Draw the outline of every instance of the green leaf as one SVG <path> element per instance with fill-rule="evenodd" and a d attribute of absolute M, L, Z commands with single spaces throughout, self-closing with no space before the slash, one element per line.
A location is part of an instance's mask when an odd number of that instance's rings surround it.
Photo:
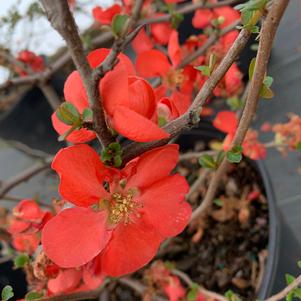
<path fill-rule="evenodd" d="M 56 111 L 56 115 L 59 120 L 68 125 L 74 125 L 75 123 L 79 124 L 81 120 L 80 119 L 80 114 L 77 109 L 72 103 L 68 102 L 65 102 L 61 104 Z"/>
<path fill-rule="evenodd" d="M 285 276 L 286 281 L 288 285 L 292 283 L 295 279 L 295 277 L 290 274 L 286 273 Z"/>
<path fill-rule="evenodd" d="M 83 110 L 82 117 L 83 121 L 86 122 L 93 122 L 93 112 L 90 108 L 86 108 Z"/>
<path fill-rule="evenodd" d="M 122 164 L 122 159 L 120 155 L 116 155 L 118 156 L 114 156 L 114 166 L 116 167 L 120 167 Z"/>
<path fill-rule="evenodd" d="M 109 144 L 108 148 L 113 151 L 115 152 L 113 153 L 119 153 L 121 150 L 121 145 L 117 142 L 113 142 Z"/>
<path fill-rule="evenodd" d="M 174 12 L 173 14 L 172 12 L 171 19 L 171 25 L 173 29 L 177 29 L 181 23 L 184 19 L 184 18 L 183 14 L 178 13 Z"/>
<path fill-rule="evenodd" d="M 232 97 L 227 99 L 227 104 L 231 109 L 231 110 L 235 111 L 241 108 L 242 108 L 243 104 L 243 102 L 240 98 L 236 97 Z"/>
<path fill-rule="evenodd" d="M 158 116 L 158 126 L 161 127 L 162 127 L 167 124 L 167 122 L 166 118 L 162 116 Z"/>
<path fill-rule="evenodd" d="M 215 162 L 216 163 L 216 167 L 218 167 L 221 163 L 225 156 L 225 152 L 223 151 L 219 151 Z"/>
<path fill-rule="evenodd" d="M 222 207 L 223 205 L 223 201 L 220 199 L 215 199 L 214 198 L 213 203 L 219 207 Z"/>
<path fill-rule="evenodd" d="M 295 288 L 293 291 L 294 297 L 298 297 L 296 298 L 301 299 L 301 288 Z"/>
<path fill-rule="evenodd" d="M 28 293 L 25 296 L 25 301 L 31 301 L 38 300 L 42 298 L 43 298 L 44 294 L 39 292 L 33 291 Z"/>
<path fill-rule="evenodd" d="M 293 301 L 293 296 L 294 296 L 293 292 L 289 292 L 286 297 L 286 301 Z"/>
<path fill-rule="evenodd" d="M 187 301 L 196 301 L 199 291 L 199 285 L 195 283 L 193 283 L 190 287 L 190 289 L 187 294 Z"/>
<path fill-rule="evenodd" d="M 63 141 L 75 130 L 80 129 L 81 125 L 79 127 L 77 124 L 73 124 L 75 125 L 71 125 L 73 126 L 70 128 L 63 134 L 58 137 L 58 141 Z"/>
<path fill-rule="evenodd" d="M 270 99 L 274 97 L 274 93 L 273 92 L 270 88 L 263 84 L 260 90 L 260 96 L 266 99 Z"/>
<path fill-rule="evenodd" d="M 253 58 L 250 63 L 248 72 L 249 76 L 249 80 L 251 80 L 253 78 L 254 68 L 255 68 L 256 58 Z"/>
<path fill-rule="evenodd" d="M 269 76 L 265 76 L 263 83 L 266 87 L 270 87 L 272 85 L 273 81 L 273 77 Z"/>
<path fill-rule="evenodd" d="M 116 15 L 115 15 L 112 21 L 112 30 L 113 34 L 117 37 L 121 36 L 124 32 L 126 25 L 127 21 L 128 23 L 129 16 L 125 14 L 118 14 Z"/>
<path fill-rule="evenodd" d="M 296 150 L 301 150 L 301 141 L 299 141 L 296 145 Z M 298 265 L 301 269 L 301 261 L 298 261 Z"/>
<path fill-rule="evenodd" d="M 242 159 L 242 146 L 238 145 L 239 146 L 234 146 L 231 150 L 227 152 L 226 157 L 227 155 L 227 160 L 231 163 L 239 163 Z"/>
<path fill-rule="evenodd" d="M 205 66 L 201 66 L 193 67 L 196 69 L 200 71 L 201 71 L 201 73 L 205 76 L 210 76 L 211 71 L 210 70 L 209 66 L 207 66 L 203 65 Z"/>
<path fill-rule="evenodd" d="M 297 263 L 298 267 L 301 268 L 301 261 L 300 259 Z M 301 146 L 301 142 L 299 142 L 300 144 L 300 148 Z"/>
<path fill-rule="evenodd" d="M 6 285 L 2 290 L 1 297 L 2 301 L 6 301 L 12 298 L 13 296 L 14 298 L 14 294 L 13 289 L 10 285 Z"/>
<path fill-rule="evenodd" d="M 16 258 L 15 256 L 14 263 L 14 267 L 16 268 L 20 268 L 24 267 L 28 262 L 29 264 L 30 259 L 28 255 L 26 254 L 19 254 Z"/>
<path fill-rule="evenodd" d="M 216 168 L 216 163 L 213 157 L 207 154 L 203 155 L 203 156 L 199 158 L 199 163 L 202 167 L 207 168 L 213 169 Z"/>

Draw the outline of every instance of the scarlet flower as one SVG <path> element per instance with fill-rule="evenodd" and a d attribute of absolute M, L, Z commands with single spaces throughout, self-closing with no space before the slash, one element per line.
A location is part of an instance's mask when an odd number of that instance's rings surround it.
<path fill-rule="evenodd" d="M 42 72 L 45 68 L 43 58 L 37 55 L 33 52 L 28 50 L 24 50 L 18 53 L 17 60 L 25 64 L 34 72 Z M 26 76 L 27 74 L 27 72 L 21 68 L 17 67 L 15 67 L 16 72 L 21 76 Z"/>
<path fill-rule="evenodd" d="M 135 75 L 134 68 L 131 62 L 127 56 L 120 54 L 118 57 L 120 61 L 112 71 L 108 72 L 100 82 L 100 93 L 109 125 L 122 135 L 132 140 L 143 142 L 167 138 L 169 135 L 157 126 L 151 119 L 156 111 L 156 103 L 153 89 L 147 81 Z M 82 113 L 84 109 L 88 107 L 88 98 L 78 71 L 75 71 L 70 74 L 65 83 L 64 92 L 65 99 L 70 102 Z M 73 131 L 70 135 L 67 136 L 67 141 L 75 143 L 80 143 L 89 141 L 95 138 L 95 133 L 89 130 L 83 129 Z M 109 52 L 109 49 L 98 49 L 91 52 L 87 58 L 92 68 L 96 67 L 105 59 Z M 55 129 L 60 135 L 66 132 L 70 127 L 59 120 L 54 112 L 52 116 L 52 122 Z"/>
<path fill-rule="evenodd" d="M 120 5 L 118 4 L 113 4 L 113 5 L 105 9 L 99 6 L 94 7 L 92 11 L 93 16 L 95 20 L 101 24 L 106 25 L 112 24 L 111 23 L 114 16 L 121 13 L 122 9 Z"/>
<path fill-rule="evenodd" d="M 184 229 L 191 215 L 191 206 L 183 199 L 189 188 L 185 179 L 178 174 L 170 175 L 178 160 L 178 145 L 169 145 L 152 150 L 131 161 L 121 170 L 106 167 L 100 160 L 96 152 L 90 147 L 86 145 L 75 145 L 61 150 L 56 156 L 51 166 L 60 176 L 60 182 L 59 191 L 62 196 L 76 206 L 62 211 L 45 225 L 42 234 L 42 245 L 47 256 L 55 263 L 64 268 L 80 267 L 95 258 L 99 263 L 99 268 L 105 275 L 118 276 L 133 272 L 148 263 L 156 253 L 160 244 L 165 238 L 176 235 Z"/>
<path fill-rule="evenodd" d="M 170 301 L 177 301 L 184 297 L 186 293 L 186 292 L 180 281 L 178 277 L 174 276 L 170 276 L 167 283 L 164 286 L 163 284 L 163 289 L 166 295 L 168 296 L 169 300 Z"/>
<path fill-rule="evenodd" d="M 137 57 L 136 64 L 136 69 L 139 74 L 147 78 L 160 77 L 162 81 L 162 85 L 167 89 L 171 89 L 173 91 L 179 88 L 180 92 L 190 94 L 193 88 L 193 83 L 196 76 L 197 72 L 192 66 L 188 65 L 182 69 L 176 69 L 182 58 L 182 52 L 178 40 L 178 33 L 175 31 L 173 31 L 170 37 L 168 45 L 168 57 L 159 50 L 154 49 L 139 53 Z"/>
<path fill-rule="evenodd" d="M 224 150 L 227 151 L 229 150 L 233 139 L 235 134 L 238 123 L 237 117 L 235 113 L 230 111 L 223 111 L 219 112 L 213 122 L 214 127 L 227 134 L 224 140 L 223 145 Z M 258 141 L 258 134 L 255 130 L 249 129 L 244 140 L 242 144 L 243 150 L 243 154 L 248 157 L 254 160 L 263 159 L 266 157 L 266 148 L 263 144 Z"/>

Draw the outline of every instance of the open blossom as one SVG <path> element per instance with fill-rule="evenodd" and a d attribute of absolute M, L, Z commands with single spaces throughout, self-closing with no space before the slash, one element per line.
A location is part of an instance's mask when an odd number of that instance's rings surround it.
<path fill-rule="evenodd" d="M 132 140 L 144 142 L 166 138 L 170 135 L 156 125 L 155 115 L 157 107 L 154 92 L 150 84 L 142 78 L 135 75 L 134 67 L 127 56 L 120 54 L 118 57 L 120 61 L 112 71 L 108 72 L 100 82 L 100 92 L 109 126 L 116 130 L 120 134 Z M 65 99 L 70 102 L 82 113 L 85 108 L 89 107 L 87 95 L 78 71 L 75 71 L 70 74 L 65 83 L 64 90 Z M 80 143 L 89 141 L 95 138 L 95 133 L 89 130 L 83 129 L 73 131 L 70 135 L 68 135 L 66 140 L 75 143 Z M 87 58 L 92 68 L 97 67 L 106 57 L 110 50 L 108 49 L 98 49 L 91 52 Z M 52 122 L 55 129 L 60 135 L 70 129 L 70 126 L 65 124 L 58 119 L 55 113 L 52 116 Z"/>
<path fill-rule="evenodd" d="M 61 150 L 56 156 L 51 166 L 60 176 L 59 192 L 64 198 L 76 206 L 62 211 L 45 225 L 42 234 L 42 243 L 45 253 L 54 263 L 64 268 L 70 268 L 82 266 L 94 258 L 98 261 L 100 270 L 107 275 L 118 276 L 133 272 L 148 263 L 155 255 L 161 242 L 166 238 L 179 234 L 187 224 L 191 214 L 191 207 L 184 199 L 189 187 L 185 179 L 178 174 L 170 175 L 178 160 L 178 145 L 169 145 L 152 150 L 131 161 L 121 170 L 104 166 L 97 154 L 90 146 L 78 144 Z"/>
<path fill-rule="evenodd" d="M 39 232 L 47 221 L 53 216 L 49 211 L 45 211 L 40 208 L 37 203 L 33 200 L 23 199 L 13 210 L 13 215 L 9 218 L 9 222 L 7 230 L 12 236 L 12 243 L 15 249 L 21 252 L 25 252 L 31 254 L 33 254 L 40 242 L 40 237 Z"/>
<path fill-rule="evenodd" d="M 224 150 L 227 151 L 229 150 L 236 131 L 238 125 L 238 121 L 237 117 L 235 113 L 231 111 L 222 111 L 217 114 L 215 119 L 213 121 L 213 126 L 223 132 L 227 134 L 224 140 L 223 145 Z M 263 159 L 266 157 L 266 148 L 263 144 L 258 141 L 258 134 L 256 130 L 249 129 L 244 140 L 242 144 L 243 150 L 243 154 L 248 157 L 254 160 Z"/>
<path fill-rule="evenodd" d="M 17 56 L 17 60 L 25 64 L 30 69 L 34 72 L 42 72 L 45 68 L 45 66 L 43 58 L 37 55 L 33 52 L 28 50 L 24 50 L 20 52 L 19 52 Z M 27 71 L 19 67 L 15 67 L 16 72 L 21 76 L 25 76 L 27 75 Z"/>

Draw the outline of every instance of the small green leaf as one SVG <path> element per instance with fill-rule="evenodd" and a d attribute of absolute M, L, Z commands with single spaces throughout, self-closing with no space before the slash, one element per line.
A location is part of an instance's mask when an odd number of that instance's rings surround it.
<path fill-rule="evenodd" d="M 184 19 L 184 18 L 183 14 L 178 13 L 174 12 L 173 14 L 172 12 L 171 19 L 171 25 L 173 29 L 177 29 L 181 23 Z"/>
<path fill-rule="evenodd" d="M 256 58 L 253 58 L 250 63 L 249 68 L 248 75 L 249 73 L 249 79 L 250 81 L 253 77 L 254 70 L 256 61 Z"/>
<path fill-rule="evenodd" d="M 199 158 L 199 163 L 202 167 L 207 168 L 213 169 L 216 168 L 216 163 L 213 157 L 207 154 L 203 155 L 203 156 Z"/>
<path fill-rule="evenodd" d="M 83 121 L 86 122 L 93 122 L 93 112 L 90 108 L 86 108 L 83 110 L 82 117 Z"/>
<path fill-rule="evenodd" d="M 263 84 L 260 90 L 260 96 L 266 99 L 270 99 L 274 97 L 274 93 L 273 92 L 270 88 Z"/>
<path fill-rule="evenodd" d="M 299 141 L 296 145 L 296 150 L 301 150 L 301 141 Z M 298 261 L 298 265 L 301 269 L 301 261 Z"/>
<path fill-rule="evenodd" d="M 115 154 L 120 152 L 121 148 L 121 145 L 117 142 L 113 142 L 109 144 L 108 148 L 113 151 L 114 151 Z"/>
<path fill-rule="evenodd" d="M 117 37 L 121 36 L 124 32 L 126 25 L 127 21 L 128 23 L 129 16 L 125 14 L 118 14 L 116 15 L 115 15 L 112 21 L 112 30 L 113 34 Z"/>
<path fill-rule="evenodd" d="M 197 298 L 199 291 L 199 285 L 195 283 L 193 283 L 190 287 L 190 289 L 187 294 L 187 301 L 196 301 L 197 299 Z"/>
<path fill-rule="evenodd" d="M 118 156 L 114 156 L 114 166 L 116 167 L 120 167 L 122 164 L 122 159 L 120 155 L 116 155 Z"/>
<path fill-rule="evenodd" d="M 25 301 L 31 301 L 38 300 L 42 298 L 43 298 L 44 294 L 39 292 L 33 291 L 28 293 L 25 296 Z"/>
<path fill-rule="evenodd" d="M 68 125 L 73 125 L 76 123 L 80 124 L 80 114 L 77 109 L 72 103 L 68 102 L 65 102 L 61 104 L 56 111 L 56 115 L 59 120 Z"/>
<path fill-rule="evenodd" d="M 231 110 L 235 111 L 241 108 L 242 108 L 243 104 L 243 102 L 240 98 L 236 97 L 232 97 L 227 99 L 227 104 L 231 109 Z"/>
<path fill-rule="evenodd" d="M 201 71 L 201 73 L 205 76 L 210 76 L 211 71 L 210 70 L 209 66 L 207 66 L 203 65 L 205 66 L 201 66 L 193 67 L 196 69 L 200 71 Z"/>
<path fill-rule="evenodd" d="M 270 87 L 272 85 L 273 81 L 273 77 L 269 76 L 265 76 L 263 83 L 266 87 Z"/>
<path fill-rule="evenodd" d="M 167 124 L 167 122 L 166 118 L 162 116 L 158 116 L 158 126 L 161 127 L 162 127 Z"/>
<path fill-rule="evenodd" d="M 216 206 L 221 207 L 223 206 L 223 201 L 220 199 L 214 199 L 213 202 Z"/>
<path fill-rule="evenodd" d="M 294 297 L 298 297 L 296 298 L 301 299 L 301 288 L 296 288 L 293 290 L 294 296 Z"/>
<path fill-rule="evenodd" d="M 292 283 L 295 279 L 295 277 L 287 273 L 286 272 L 285 277 L 286 281 L 288 285 Z"/>
<path fill-rule="evenodd" d="M 15 256 L 14 263 L 14 267 L 17 268 L 21 268 L 25 266 L 30 260 L 29 256 L 26 254 L 19 254 L 16 258 Z"/>
<path fill-rule="evenodd" d="M 6 301 L 12 298 L 13 296 L 14 298 L 14 294 L 13 289 L 10 285 L 6 285 L 2 290 L 1 297 L 2 301 Z"/>
<path fill-rule="evenodd" d="M 294 292 L 289 292 L 286 297 L 286 301 L 293 301 L 294 294 L 292 293 Z"/>
<path fill-rule="evenodd" d="M 226 157 L 227 155 L 227 160 L 231 163 L 239 163 L 242 159 L 242 147 L 238 145 L 239 146 L 234 146 L 231 150 L 227 152 Z"/>

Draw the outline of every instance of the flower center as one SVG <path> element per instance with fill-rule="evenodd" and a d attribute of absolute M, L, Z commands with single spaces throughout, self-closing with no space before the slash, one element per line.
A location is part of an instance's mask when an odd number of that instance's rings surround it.
<path fill-rule="evenodd" d="M 134 216 L 135 217 L 139 218 L 141 214 L 137 212 L 137 209 L 142 207 L 140 206 L 143 206 L 133 199 L 134 198 L 134 194 L 131 190 L 126 194 L 128 195 L 123 195 L 120 193 L 113 193 L 112 196 L 112 200 L 110 208 L 110 213 L 109 218 L 110 222 L 114 224 L 118 224 L 120 222 L 124 222 L 124 224 L 128 224 Z"/>
<path fill-rule="evenodd" d="M 167 79 L 169 86 L 172 86 L 170 87 L 177 86 L 175 87 L 181 86 L 184 80 L 185 80 L 185 76 L 182 69 L 178 70 L 171 70 L 169 74 L 168 75 Z"/>

